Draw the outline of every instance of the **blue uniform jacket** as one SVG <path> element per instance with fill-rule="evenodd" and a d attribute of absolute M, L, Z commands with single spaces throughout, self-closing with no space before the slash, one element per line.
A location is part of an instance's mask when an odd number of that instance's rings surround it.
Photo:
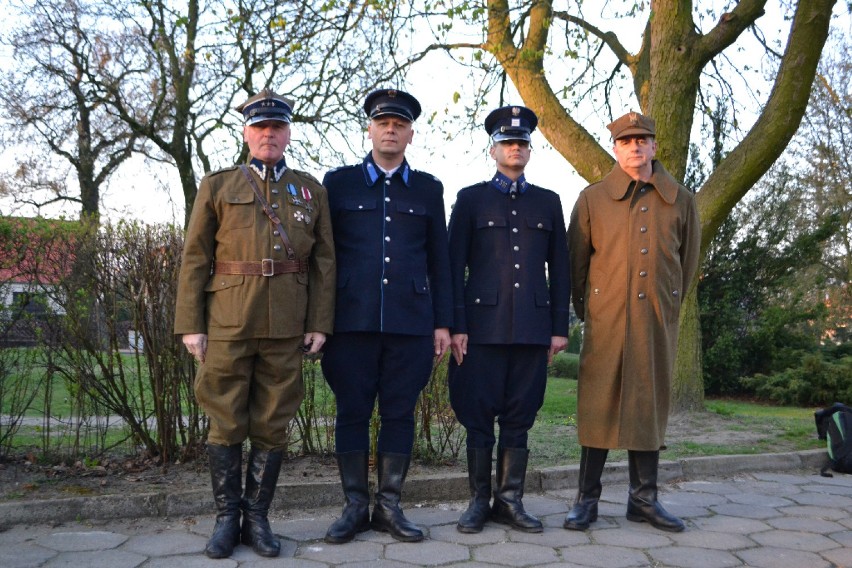
<path fill-rule="evenodd" d="M 322 182 L 328 192 L 337 263 L 337 289 L 334 332 L 377 332 L 416 335 L 432 335 L 434 328 L 451 327 L 453 317 L 446 221 L 442 183 L 432 176 L 411 169 L 406 161 L 389 177 L 376 167 L 370 153 L 361 164 L 329 171 Z"/>
<path fill-rule="evenodd" d="M 484 182 L 462 189 L 458 194 L 449 225 L 450 252 L 454 302 L 454 333 L 467 333 L 469 343 L 488 344 L 529 344 L 550 345 L 552 336 L 569 336 L 570 271 L 565 225 L 560 199 L 556 193 L 521 181 L 523 193 L 509 194 L 505 187 L 499 189 L 490 182 Z"/>

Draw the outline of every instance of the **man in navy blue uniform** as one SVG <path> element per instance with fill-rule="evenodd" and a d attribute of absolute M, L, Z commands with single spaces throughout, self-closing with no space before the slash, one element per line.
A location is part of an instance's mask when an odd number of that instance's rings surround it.
<path fill-rule="evenodd" d="M 459 420 L 467 432 L 467 458 L 471 498 L 469 506 L 459 519 L 456 529 L 465 533 L 479 533 L 488 518 L 526 532 L 542 532 L 542 523 L 524 510 L 522 499 L 528 458 L 527 437 L 544 397 L 548 361 L 568 345 L 570 280 L 566 231 L 559 195 L 525 181 L 524 170 L 530 158 L 530 135 L 538 124 L 533 110 L 519 106 L 505 106 L 490 112 L 484 123 L 492 141 L 490 153 L 498 169 L 493 179 L 460 190 L 448 225 L 454 306 L 449 384 L 451 404 Z M 495 417 L 499 425 L 496 482 L 490 506 L 492 459 Z"/>
<path fill-rule="evenodd" d="M 321 368 L 337 399 L 336 452 L 345 500 L 342 516 L 328 529 L 325 540 L 330 543 L 344 543 L 368 528 L 389 533 L 398 541 L 415 542 L 423 539 L 423 531 L 406 519 L 399 505 L 402 487 L 410 462 L 414 436 L 414 408 L 420 392 L 427 385 L 435 358 L 440 359 L 449 348 L 453 310 L 442 183 L 432 176 L 409 168 L 404 151 L 413 138 L 413 123 L 422 111 L 417 99 L 401 90 L 385 89 L 368 94 L 364 104 L 372 150 L 360 164 L 329 171 L 322 182 L 328 190 L 338 270 L 334 333 L 325 345 Z M 377 398 L 381 422 L 377 445 L 378 486 L 372 518 L 369 514 L 368 463 L 370 418 Z"/>

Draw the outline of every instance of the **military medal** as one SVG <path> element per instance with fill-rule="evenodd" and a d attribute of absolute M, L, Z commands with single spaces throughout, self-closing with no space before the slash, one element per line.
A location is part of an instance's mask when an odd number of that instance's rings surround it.
<path fill-rule="evenodd" d="M 291 197 L 291 204 L 298 206 L 302 206 L 303 202 L 299 199 L 298 194 L 296 187 L 292 184 L 287 184 L 287 190 Z"/>
<path fill-rule="evenodd" d="M 294 217 L 298 223 L 303 221 L 305 216 L 302 212 L 298 210 L 294 212 Z"/>
<path fill-rule="evenodd" d="M 306 224 L 310 224 L 311 220 L 311 217 L 308 215 L 304 215 L 304 219 Z"/>

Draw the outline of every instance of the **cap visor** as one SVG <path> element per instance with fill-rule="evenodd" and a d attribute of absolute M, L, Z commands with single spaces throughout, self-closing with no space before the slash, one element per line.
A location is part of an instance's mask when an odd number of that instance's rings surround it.
<path fill-rule="evenodd" d="M 281 122 L 289 124 L 291 123 L 290 117 L 283 115 L 275 115 L 273 116 L 254 116 L 249 118 L 244 122 L 247 126 L 269 121 Z"/>
<path fill-rule="evenodd" d="M 521 140 L 529 142 L 531 141 L 530 133 L 520 132 L 497 132 L 492 136 L 492 140 L 496 142 L 504 141 L 509 140 Z"/>
<path fill-rule="evenodd" d="M 653 133 L 646 129 L 640 128 L 628 128 L 618 134 L 614 139 L 618 139 L 630 136 L 655 136 Z"/>

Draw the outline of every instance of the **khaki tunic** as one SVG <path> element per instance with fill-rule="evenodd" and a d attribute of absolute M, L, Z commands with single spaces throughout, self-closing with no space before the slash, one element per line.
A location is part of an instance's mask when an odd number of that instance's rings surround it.
<path fill-rule="evenodd" d="M 587 447 L 655 451 L 663 447 L 669 412 L 673 363 L 676 352 L 681 301 L 697 269 L 700 241 L 699 217 L 692 193 L 673 179 L 659 162 L 653 161 L 653 178 L 645 185 L 634 188 L 633 180 L 617 165 L 603 180 L 584 189 L 576 202 L 569 225 L 569 245 L 572 275 L 572 301 L 577 315 L 585 322 L 580 361 L 578 392 L 578 429 L 580 445 Z"/>
<path fill-rule="evenodd" d="M 299 259 L 309 258 L 309 273 L 290 273 L 268 277 L 248 275 L 211 275 L 212 261 L 259 261 L 263 259 L 287 260 L 287 253 L 239 168 L 234 167 L 206 175 L 201 182 L 188 226 L 179 281 L 174 330 L 176 334 L 207 333 L 210 340 L 295 337 L 308 332 L 332 333 L 336 279 L 333 242 L 326 189 L 311 176 L 288 168 L 278 182 L 262 180 L 250 167 L 251 172 L 270 205 L 278 204 L 277 212 Z M 294 204 L 287 185 L 295 186 L 300 204 Z M 306 187 L 312 196 L 309 206 L 302 195 L 301 187 Z"/>
<path fill-rule="evenodd" d="M 249 168 L 269 204 L 275 207 L 298 259 L 308 259 L 308 273 L 281 273 L 274 276 L 210 274 L 214 261 L 234 261 L 287 260 L 287 251 L 242 172 L 235 167 L 207 175 L 200 184 L 187 232 L 179 279 L 175 323 L 175 334 L 207 333 L 209 341 L 206 360 L 199 367 L 194 386 L 196 397 L 211 422 L 207 442 L 226 446 L 241 443 L 247 436 L 258 449 L 271 450 L 283 447 L 289 422 L 295 415 L 304 396 L 301 369 L 302 354 L 299 350 L 304 332 L 332 333 L 336 282 L 335 259 L 326 189 L 309 175 L 289 169 L 276 181 L 262 179 Z"/>

